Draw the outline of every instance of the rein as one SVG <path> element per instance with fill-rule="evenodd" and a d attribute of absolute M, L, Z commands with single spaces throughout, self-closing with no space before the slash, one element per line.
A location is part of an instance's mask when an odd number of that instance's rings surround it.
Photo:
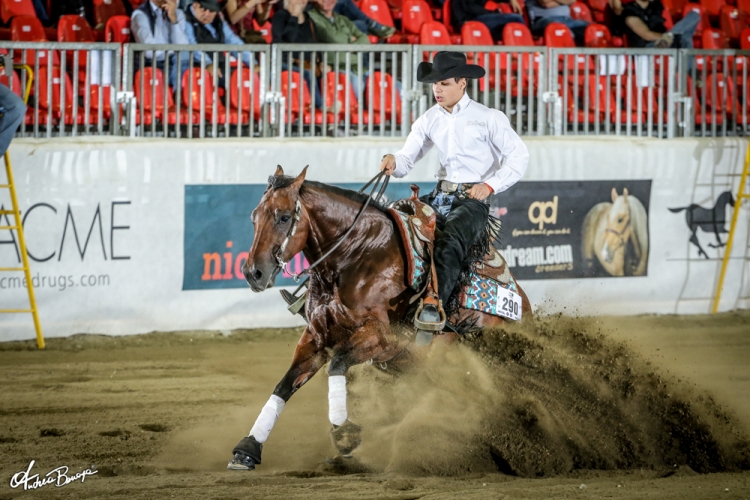
<path fill-rule="evenodd" d="M 389 182 L 389 176 L 386 176 L 384 171 L 381 171 L 359 190 L 358 193 L 362 194 L 367 187 L 373 184 L 371 191 L 362 207 L 360 209 L 351 226 L 326 253 L 299 274 L 295 274 L 290 272 L 286 269 L 288 262 L 284 262 L 281 256 L 285 249 L 291 237 L 296 233 L 297 225 L 300 219 L 302 206 L 298 198 L 295 205 L 295 211 L 293 217 L 293 222 L 287 235 L 281 246 L 275 255 L 275 257 L 282 270 L 286 271 L 294 280 L 298 284 L 301 277 L 305 275 L 309 275 L 310 270 L 316 267 L 340 246 L 347 238 L 361 218 L 373 197 L 376 190 L 380 186 L 377 196 L 374 198 L 377 203 L 380 200 L 386 189 Z"/>
<path fill-rule="evenodd" d="M 622 231 L 618 231 L 609 227 L 605 228 L 605 232 L 610 232 L 618 236 L 620 243 L 617 248 L 620 248 L 621 246 L 625 246 L 625 239 L 623 238 L 623 234 L 627 231 L 631 224 L 631 220 L 629 217 L 627 224 L 623 227 Z"/>

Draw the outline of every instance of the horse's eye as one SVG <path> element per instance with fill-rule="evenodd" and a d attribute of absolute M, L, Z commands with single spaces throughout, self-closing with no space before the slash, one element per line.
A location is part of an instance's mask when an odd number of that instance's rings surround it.
<path fill-rule="evenodd" d="M 287 223 L 290 219 L 291 217 L 288 215 L 284 215 L 280 217 L 280 222 L 283 223 Z"/>

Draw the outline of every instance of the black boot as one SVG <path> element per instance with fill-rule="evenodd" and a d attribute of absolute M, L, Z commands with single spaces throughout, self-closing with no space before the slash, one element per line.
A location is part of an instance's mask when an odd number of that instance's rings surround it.
<path fill-rule="evenodd" d="M 257 464 L 261 464 L 262 443 L 259 443 L 253 436 L 249 436 L 242 439 L 233 450 L 234 457 L 228 464 L 227 468 L 231 470 L 253 470 Z"/>

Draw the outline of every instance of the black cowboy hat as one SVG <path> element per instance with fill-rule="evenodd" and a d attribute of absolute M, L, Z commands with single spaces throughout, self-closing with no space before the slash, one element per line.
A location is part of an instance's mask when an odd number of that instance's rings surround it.
<path fill-rule="evenodd" d="M 472 64 L 467 64 L 467 60 L 465 54 L 459 52 L 441 51 L 436 54 L 432 63 L 426 62 L 422 62 L 418 65 L 417 72 L 417 81 L 424 83 L 435 83 L 450 78 L 480 78 L 485 76 L 485 69 L 480 66 Z"/>
<path fill-rule="evenodd" d="M 196 0 L 203 8 L 213 12 L 219 12 L 221 9 L 220 0 Z"/>

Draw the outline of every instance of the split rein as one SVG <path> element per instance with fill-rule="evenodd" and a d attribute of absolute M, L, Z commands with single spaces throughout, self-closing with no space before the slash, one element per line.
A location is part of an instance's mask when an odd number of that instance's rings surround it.
<path fill-rule="evenodd" d="M 276 259 L 282 270 L 288 274 L 294 279 L 295 283 L 299 283 L 301 277 L 305 275 L 309 275 L 310 271 L 316 267 L 336 250 L 347 238 L 363 215 L 372 200 L 379 202 L 383 195 L 389 183 L 389 177 L 382 170 L 357 192 L 363 194 L 364 190 L 372 184 L 374 184 L 365 202 L 359 211 L 351 226 L 326 253 L 313 263 L 309 267 L 298 274 L 291 273 L 287 268 L 288 262 L 283 261 L 282 255 L 285 250 L 290 238 L 296 233 L 297 225 L 301 216 L 301 204 L 298 198 L 296 202 L 292 225 L 284 241 L 275 256 Z M 373 196 L 378 188 L 377 196 Z"/>

